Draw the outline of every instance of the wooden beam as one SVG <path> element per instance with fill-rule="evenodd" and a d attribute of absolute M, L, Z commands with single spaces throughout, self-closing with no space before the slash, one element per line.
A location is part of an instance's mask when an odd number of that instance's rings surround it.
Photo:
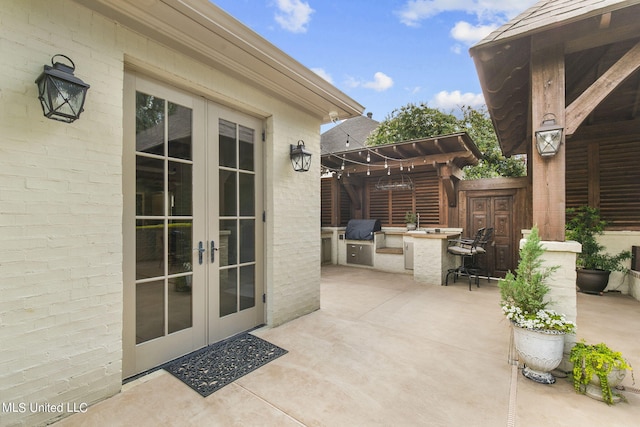
<path fill-rule="evenodd" d="M 603 14 L 600 19 L 599 29 L 608 29 L 611 23 L 611 12 L 609 12 Z"/>
<path fill-rule="evenodd" d="M 340 182 L 334 175 L 331 179 L 331 226 L 335 227 L 340 226 L 341 219 L 340 216 Z"/>
<path fill-rule="evenodd" d="M 634 21 L 622 25 L 610 26 L 605 29 L 597 29 L 595 28 L 591 31 L 578 37 L 567 40 L 565 44 L 565 54 L 570 54 L 588 49 L 591 49 L 599 46 L 603 46 L 627 40 L 636 38 L 640 30 L 640 22 L 634 14 L 630 14 L 627 19 Z"/>
<path fill-rule="evenodd" d="M 565 241 L 565 151 L 564 136 L 559 151 L 554 157 L 544 158 L 539 155 L 535 146 L 535 128 L 531 133 L 531 142 L 532 194 L 533 198 L 532 213 L 533 224 L 538 226 L 542 240 L 553 241 Z M 532 41 L 531 68 L 531 108 L 532 124 L 534 128 L 540 125 L 545 114 L 553 112 L 560 127 L 564 124 L 565 88 L 564 46 L 560 44 L 538 48 L 535 37 Z"/>
<path fill-rule="evenodd" d="M 361 210 L 362 203 L 360 193 L 357 189 L 357 185 L 353 183 L 347 178 L 343 176 L 342 183 L 351 201 L 353 208 L 357 210 Z"/>
<path fill-rule="evenodd" d="M 618 86 L 640 67 L 640 42 L 638 42 L 619 60 L 604 73 L 586 90 L 574 101 L 566 108 L 565 121 L 565 134 L 568 136 L 574 134 L 577 129 L 591 112 Z"/>

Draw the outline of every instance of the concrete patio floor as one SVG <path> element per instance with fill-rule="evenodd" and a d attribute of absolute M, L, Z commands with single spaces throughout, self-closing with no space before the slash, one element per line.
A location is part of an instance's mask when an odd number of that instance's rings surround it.
<path fill-rule="evenodd" d="M 508 364 L 510 329 L 500 310 L 497 282 L 484 282 L 470 293 L 466 281 L 447 286 L 417 284 L 410 276 L 350 267 L 328 266 L 322 270 L 321 309 L 276 328 L 262 328 L 254 334 L 286 349 L 290 352 L 205 398 L 164 371 L 157 371 L 126 385 L 121 393 L 57 423 L 55 427 L 80 426 L 406 426 L 632 426 L 640 424 L 640 395 L 628 375 L 623 384 L 630 390 L 623 393 L 628 402 L 610 406 L 575 393 L 569 378 L 561 378 L 553 385 L 541 385 L 524 378 L 516 367 Z M 578 338 L 593 342 L 604 342 L 625 355 L 633 366 L 640 367 L 640 302 L 628 296 L 608 292 L 603 296 L 578 294 Z"/>

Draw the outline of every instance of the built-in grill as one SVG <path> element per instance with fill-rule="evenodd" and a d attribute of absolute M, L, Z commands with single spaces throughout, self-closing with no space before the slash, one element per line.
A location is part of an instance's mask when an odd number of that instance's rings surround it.
<path fill-rule="evenodd" d="M 373 240 L 374 236 L 374 233 L 381 230 L 381 224 L 379 219 L 350 219 L 348 222 L 345 232 L 345 239 L 350 240 Z"/>
<path fill-rule="evenodd" d="M 345 232 L 346 248 L 347 263 L 372 266 L 373 264 L 373 247 L 374 233 L 381 230 L 381 225 L 380 220 L 374 219 L 353 219 L 348 222 Z"/>

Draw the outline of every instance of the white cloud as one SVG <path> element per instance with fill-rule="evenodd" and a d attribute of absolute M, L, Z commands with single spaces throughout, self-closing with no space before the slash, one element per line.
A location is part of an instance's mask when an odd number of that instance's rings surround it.
<path fill-rule="evenodd" d="M 334 82 L 330 74 L 323 69 L 321 68 L 311 68 L 312 71 L 321 77 L 328 82 L 332 84 L 334 84 Z"/>
<path fill-rule="evenodd" d="M 372 81 L 363 83 L 363 87 L 369 88 L 379 92 L 384 91 L 392 87 L 394 83 L 392 78 L 381 72 L 376 72 L 374 75 L 374 80 Z"/>
<path fill-rule="evenodd" d="M 373 81 L 362 81 L 349 76 L 345 82 L 345 85 L 352 88 L 361 87 L 372 89 L 376 91 L 381 92 L 386 90 L 392 87 L 394 83 L 392 78 L 388 76 L 382 72 L 375 72 Z"/>
<path fill-rule="evenodd" d="M 481 93 L 477 94 L 468 92 L 466 94 L 457 90 L 450 92 L 446 91 L 442 91 L 436 94 L 428 103 L 431 106 L 445 110 L 452 110 L 464 106 L 469 106 L 475 108 L 481 107 L 485 105 L 484 97 Z"/>
<path fill-rule="evenodd" d="M 361 85 L 361 82 L 351 76 L 348 76 L 345 81 L 344 84 L 346 86 L 350 88 L 355 88 Z"/>
<path fill-rule="evenodd" d="M 280 12 L 275 14 L 275 21 L 284 29 L 296 33 L 303 33 L 307 31 L 307 26 L 310 20 L 311 15 L 314 11 L 309 5 L 308 3 L 301 0 L 276 0 L 276 6 Z"/>
<path fill-rule="evenodd" d="M 498 24 L 478 25 L 473 25 L 467 22 L 459 21 L 455 25 L 450 32 L 452 38 L 469 46 L 481 40 L 498 27 Z"/>
<path fill-rule="evenodd" d="M 396 12 L 401 22 L 409 26 L 418 26 L 421 21 L 437 15 L 444 12 L 464 12 L 476 15 L 478 21 L 483 22 L 504 22 L 522 12 L 538 0 L 485 0 L 481 1 L 475 0 L 407 0 L 404 6 Z"/>

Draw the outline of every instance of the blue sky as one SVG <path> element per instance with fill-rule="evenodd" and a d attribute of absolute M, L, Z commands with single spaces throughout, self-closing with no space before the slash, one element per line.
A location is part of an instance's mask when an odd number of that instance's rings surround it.
<path fill-rule="evenodd" d="M 323 77 L 364 106 L 366 112 L 372 112 L 374 119 L 381 121 L 395 109 L 407 104 L 426 102 L 430 107 L 456 112 L 459 106 L 466 105 L 481 107 L 484 103 L 476 71 L 467 49 L 491 31 L 534 4 L 537 0 L 213 0 L 214 3 L 288 54 Z"/>

